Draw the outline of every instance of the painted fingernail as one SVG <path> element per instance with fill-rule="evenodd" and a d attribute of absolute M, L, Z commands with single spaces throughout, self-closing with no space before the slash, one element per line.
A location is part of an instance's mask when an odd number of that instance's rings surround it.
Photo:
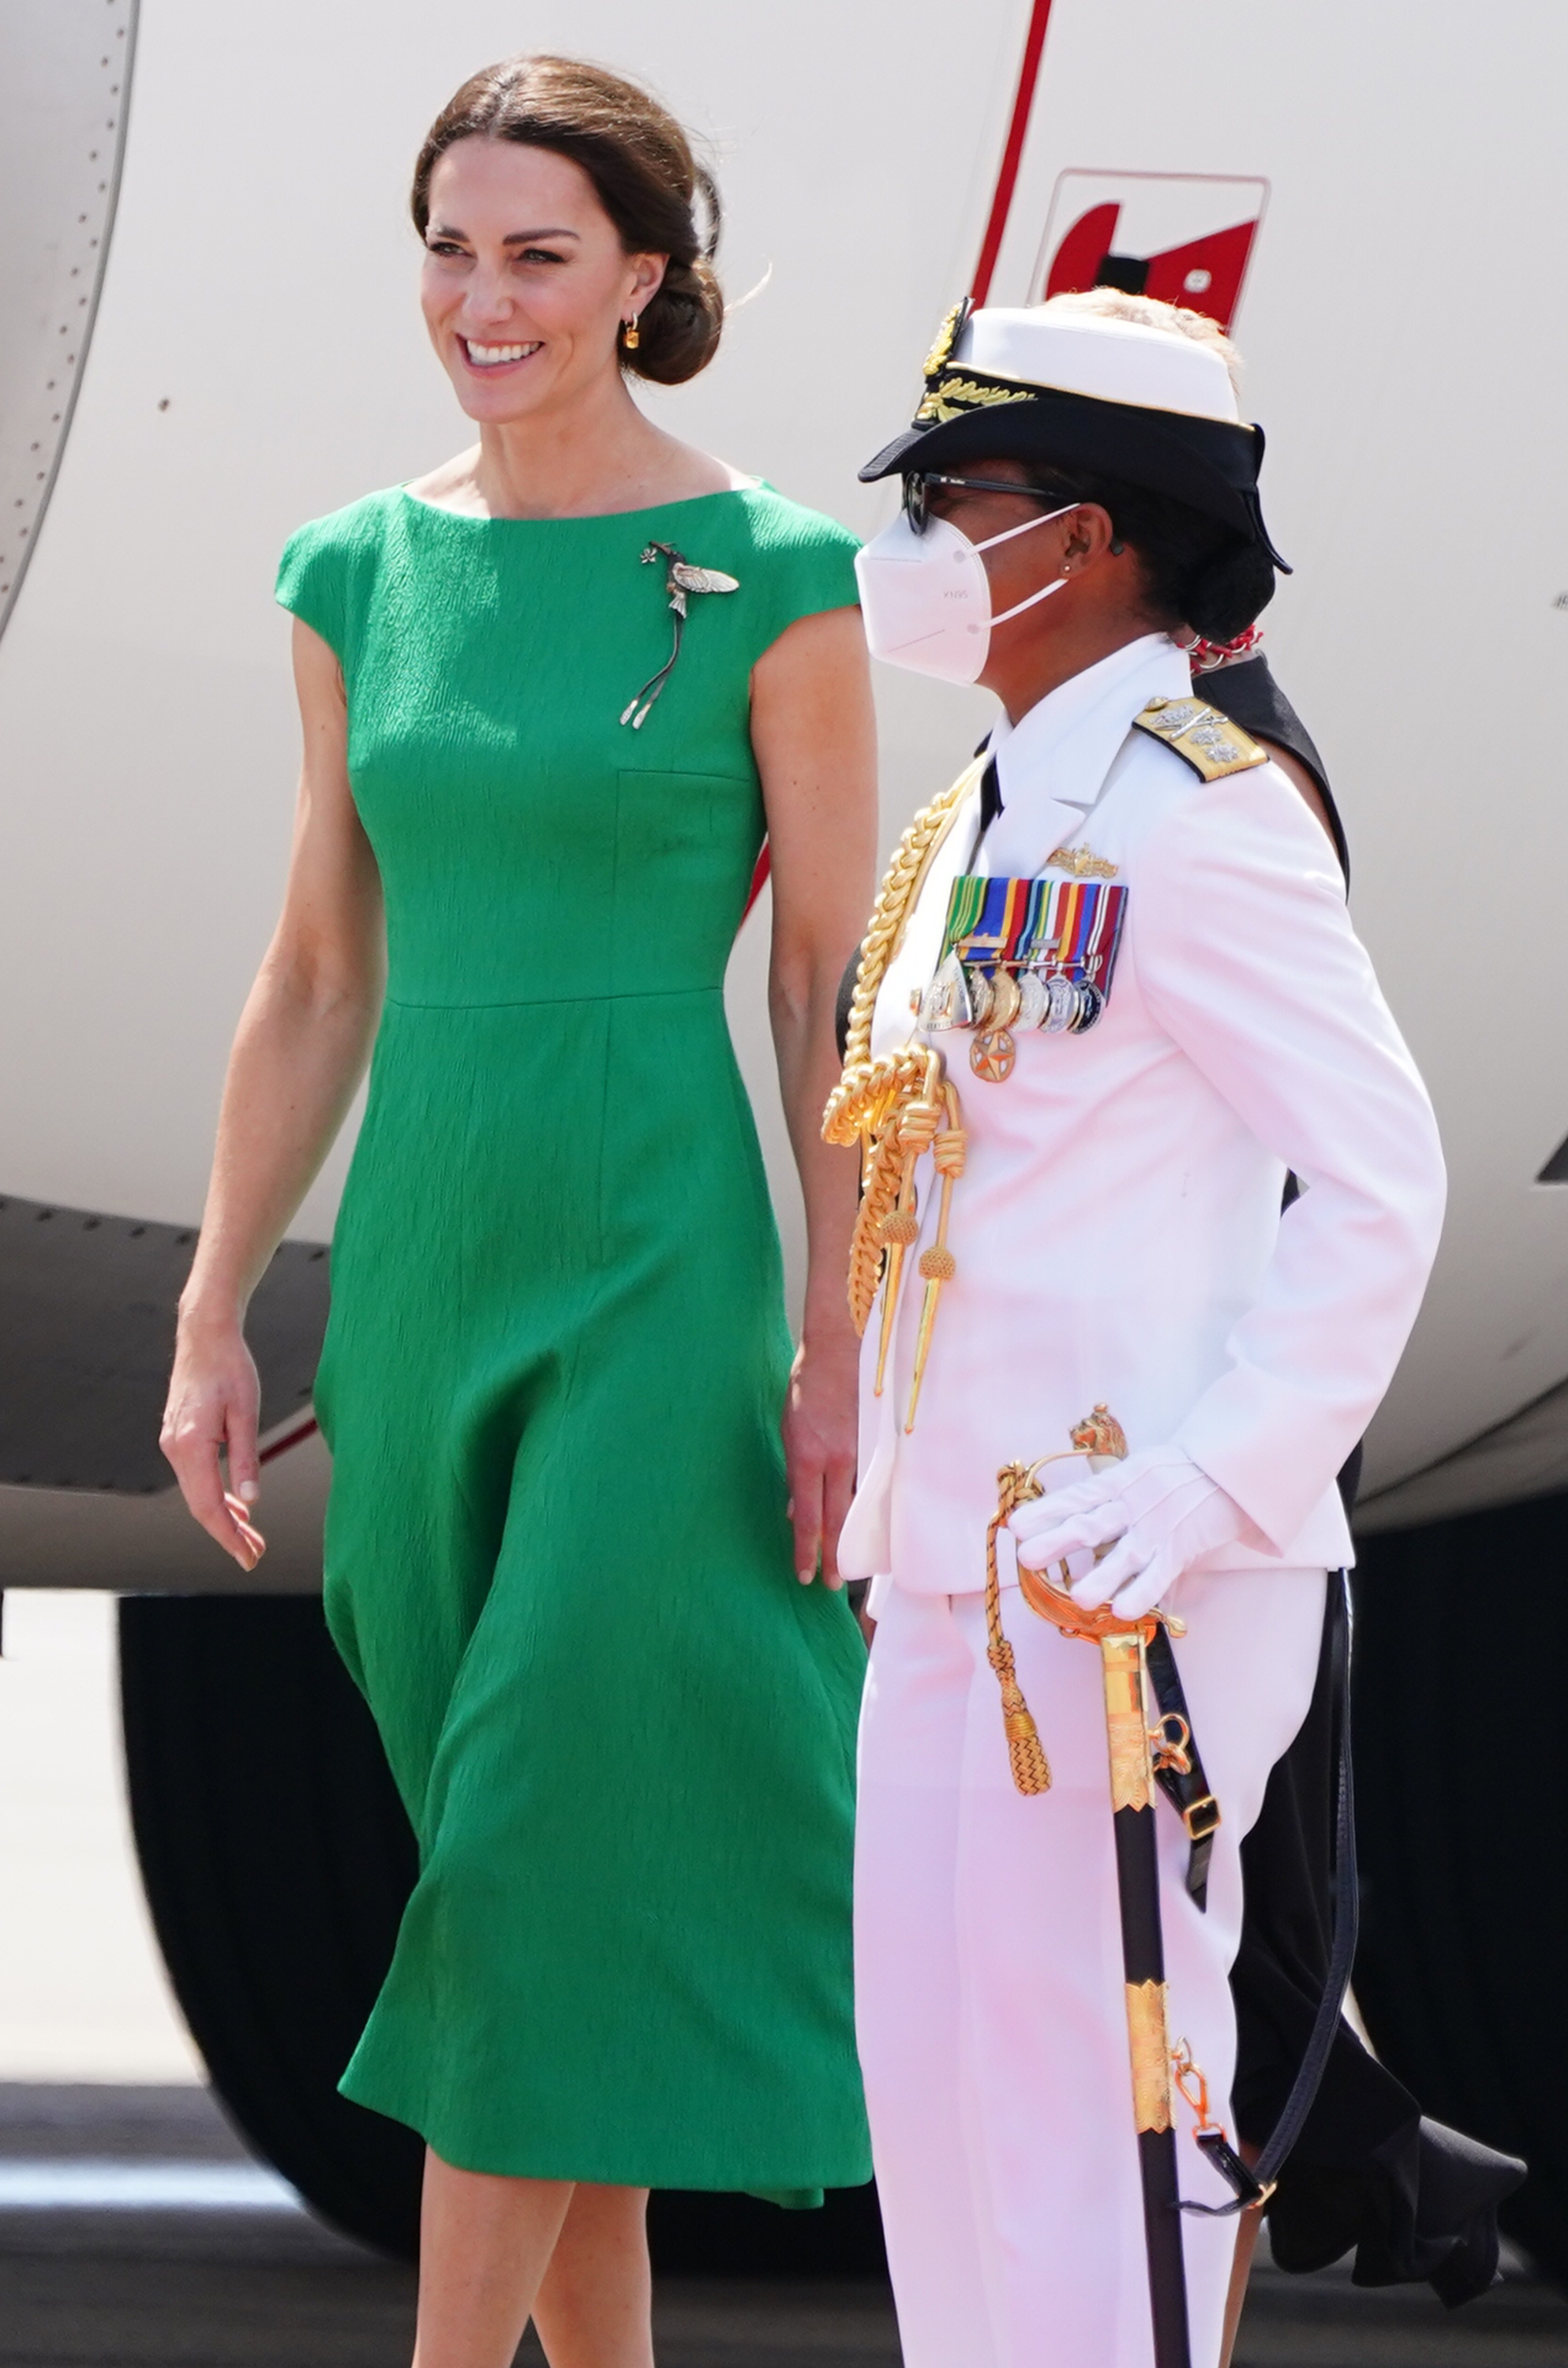
<path fill-rule="evenodd" d="M 241 1484 L 238 1493 L 241 1498 L 247 1504 L 255 1503 L 260 1494 L 257 1482 L 248 1480 Z"/>
<path fill-rule="evenodd" d="M 812 1569 L 802 1569 L 797 1572 L 798 1581 L 803 1586 L 808 1586 L 812 1583 L 815 1574 Z"/>

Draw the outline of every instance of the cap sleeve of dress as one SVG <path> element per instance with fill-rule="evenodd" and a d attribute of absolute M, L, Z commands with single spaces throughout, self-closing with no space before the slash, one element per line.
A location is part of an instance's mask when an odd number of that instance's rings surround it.
<path fill-rule="evenodd" d="M 766 629 L 758 649 L 768 647 L 799 618 L 859 604 L 854 563 L 859 545 L 857 538 L 835 520 L 787 500 L 766 488 L 767 498 L 753 516 L 755 541 L 767 559 Z"/>
<path fill-rule="evenodd" d="M 279 605 L 308 625 L 333 649 L 347 676 L 355 654 L 363 613 L 384 531 L 388 496 L 376 494 L 335 513 L 301 526 L 288 541 L 279 565 L 274 595 Z"/>
<path fill-rule="evenodd" d="M 334 520 L 318 520 L 301 527 L 288 540 L 279 565 L 275 590 L 277 602 L 307 625 L 333 648 L 341 660 L 345 637 L 344 555 L 330 531 Z"/>

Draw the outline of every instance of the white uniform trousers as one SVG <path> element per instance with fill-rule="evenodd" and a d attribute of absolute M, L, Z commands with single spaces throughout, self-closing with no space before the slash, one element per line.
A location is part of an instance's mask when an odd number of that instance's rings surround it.
<path fill-rule="evenodd" d="M 1153 2356 L 1138 2160 L 1133 2127 L 1099 1652 L 1095 1645 L 1063 1638 L 1006 1588 L 1003 1619 L 1055 1780 L 1045 1794 L 1023 1797 L 1012 1787 L 982 1596 L 925 1596 L 884 1583 L 861 1725 L 855 1952 L 858 2037 L 905 2368 L 1151 2368 Z M 1310 1703 L 1324 1614 L 1324 1573 L 1293 1570 L 1187 1577 L 1171 1599 L 1189 1626 L 1176 1650 L 1207 1773 L 1221 1809 L 1203 1915 L 1185 1892 L 1186 1835 L 1168 1804 L 1157 1802 L 1172 2039 L 1188 2038 L 1209 2078 L 1214 2112 L 1228 2121 L 1236 2032 L 1227 1978 L 1242 1926 L 1241 1840 L 1258 1815 L 1270 1769 L 1296 1734 Z M 1217 2368 L 1237 2221 L 1183 2218 L 1195 2368 Z M 1182 2194 L 1212 2204 L 1230 2193 L 1191 2142 L 1192 2115 L 1177 2106 Z"/>

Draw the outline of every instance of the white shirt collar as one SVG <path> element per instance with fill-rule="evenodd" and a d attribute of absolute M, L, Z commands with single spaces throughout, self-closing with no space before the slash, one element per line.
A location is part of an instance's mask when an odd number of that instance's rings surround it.
<path fill-rule="evenodd" d="M 1188 657 L 1165 633 L 1143 635 L 1109 655 L 1046 695 L 1014 725 L 1003 715 L 994 728 L 987 746 L 996 761 L 1004 811 L 986 837 L 987 865 L 1000 872 L 1015 854 L 1032 871 L 1042 857 L 1033 850 L 1038 831 L 1031 826 L 1031 812 L 1052 801 L 1085 809 L 1095 802 L 1133 719 L 1153 698 L 1190 696 L 1191 679 Z"/>

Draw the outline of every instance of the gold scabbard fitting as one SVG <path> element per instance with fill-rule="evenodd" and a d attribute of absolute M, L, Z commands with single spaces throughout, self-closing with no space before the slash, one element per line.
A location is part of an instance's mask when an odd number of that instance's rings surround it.
<path fill-rule="evenodd" d="M 1151 1751 L 1144 1703 L 1144 1648 L 1142 1632 L 1136 1629 L 1127 1634 L 1101 1636 L 1112 1812 L 1123 1809 L 1146 1810 L 1152 1804 L 1152 1772 Z"/>
<path fill-rule="evenodd" d="M 1173 2126 L 1171 2061 L 1167 2021 L 1167 1985 L 1147 1980 L 1140 1984 L 1125 1984 L 1125 1995 L 1136 2128 L 1139 2133 L 1166 2131 Z"/>

